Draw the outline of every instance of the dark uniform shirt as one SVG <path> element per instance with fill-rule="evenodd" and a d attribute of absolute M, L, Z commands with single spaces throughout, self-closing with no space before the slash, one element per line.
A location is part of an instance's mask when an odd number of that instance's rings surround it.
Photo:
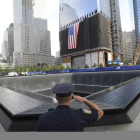
<path fill-rule="evenodd" d="M 82 109 L 75 110 L 70 108 L 69 106 L 65 105 L 59 105 L 57 108 L 51 111 L 46 113 L 41 116 L 40 117 L 38 122 L 36 131 L 50 131 L 55 132 L 59 131 L 63 132 L 67 131 L 68 132 L 76 131 L 76 132 L 85 130 L 84 129 L 84 126 L 90 125 L 96 123 L 94 122 L 98 120 L 98 111 L 97 111 L 93 109 L 91 111 Z"/>

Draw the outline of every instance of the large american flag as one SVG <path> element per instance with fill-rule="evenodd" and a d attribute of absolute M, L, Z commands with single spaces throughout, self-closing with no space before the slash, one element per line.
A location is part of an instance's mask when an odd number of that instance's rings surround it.
<path fill-rule="evenodd" d="M 77 48 L 77 41 L 79 29 L 80 23 L 76 23 L 76 24 L 70 27 L 69 26 L 68 33 L 68 49 L 73 49 Z"/>

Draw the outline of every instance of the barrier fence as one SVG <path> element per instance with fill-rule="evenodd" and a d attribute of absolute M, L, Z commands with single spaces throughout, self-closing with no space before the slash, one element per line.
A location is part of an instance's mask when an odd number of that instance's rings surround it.
<path fill-rule="evenodd" d="M 62 73 L 66 73 L 81 72 L 93 72 L 108 71 L 119 71 L 134 70 L 140 70 L 140 65 L 136 66 L 127 66 L 113 67 L 98 68 L 86 69 L 80 69 L 68 70 L 58 71 L 54 71 L 42 72 L 44 71 L 40 72 L 27 72 L 27 74 L 31 75 L 46 74 L 53 74 Z"/>

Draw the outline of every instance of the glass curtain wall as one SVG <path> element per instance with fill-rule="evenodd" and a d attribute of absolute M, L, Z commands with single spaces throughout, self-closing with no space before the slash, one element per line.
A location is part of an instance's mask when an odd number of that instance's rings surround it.
<path fill-rule="evenodd" d="M 136 37 L 137 43 L 138 43 L 140 36 L 140 0 L 133 0 L 134 4 L 134 9 L 135 19 L 136 33 Z"/>
<path fill-rule="evenodd" d="M 70 26 L 75 23 L 79 21 L 82 21 L 83 18 L 88 17 L 92 15 L 94 15 L 101 12 L 108 18 L 111 19 L 110 1 L 111 0 L 60 0 L 59 3 L 59 11 L 60 17 L 59 21 L 60 25 L 59 24 L 60 29 Z"/>
<path fill-rule="evenodd" d="M 128 60 L 131 64 L 133 62 L 134 54 L 135 56 L 136 46 L 135 29 L 134 12 L 133 4 L 133 0 L 119 0 L 120 10 L 121 22 L 122 30 L 123 46 L 123 56 L 124 60 Z"/>
<path fill-rule="evenodd" d="M 98 9 L 98 4 L 97 0 L 87 0 L 89 1 L 85 0 L 60 0 L 59 5 L 60 19 L 59 23 L 60 21 L 60 29 L 65 26 L 67 25 L 71 26 L 70 25 L 74 24 L 74 23 L 82 20 L 82 18 L 83 18 L 88 15 L 88 16 L 96 13 L 100 11 L 98 11 L 99 7 Z"/>

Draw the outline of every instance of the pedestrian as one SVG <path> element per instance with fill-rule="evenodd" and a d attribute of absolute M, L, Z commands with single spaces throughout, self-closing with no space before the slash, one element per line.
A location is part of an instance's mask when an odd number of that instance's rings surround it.
<path fill-rule="evenodd" d="M 62 83 L 63 84 L 58 84 L 52 88 L 53 93 L 57 94 L 56 95 L 56 100 L 58 101 L 58 105 L 56 108 L 56 109 L 50 111 L 40 116 L 37 126 L 36 131 L 39 132 L 76 132 L 80 131 L 81 132 L 83 131 L 85 126 L 90 125 L 92 125 L 102 117 L 104 113 L 101 108 L 97 106 L 97 105 L 82 97 L 73 95 L 72 92 L 74 91 L 74 87 L 72 84 Z M 70 108 L 70 102 L 72 99 L 72 97 L 78 101 L 78 102 L 85 103 L 90 109 L 91 110 L 85 109 L 74 109 Z"/>

